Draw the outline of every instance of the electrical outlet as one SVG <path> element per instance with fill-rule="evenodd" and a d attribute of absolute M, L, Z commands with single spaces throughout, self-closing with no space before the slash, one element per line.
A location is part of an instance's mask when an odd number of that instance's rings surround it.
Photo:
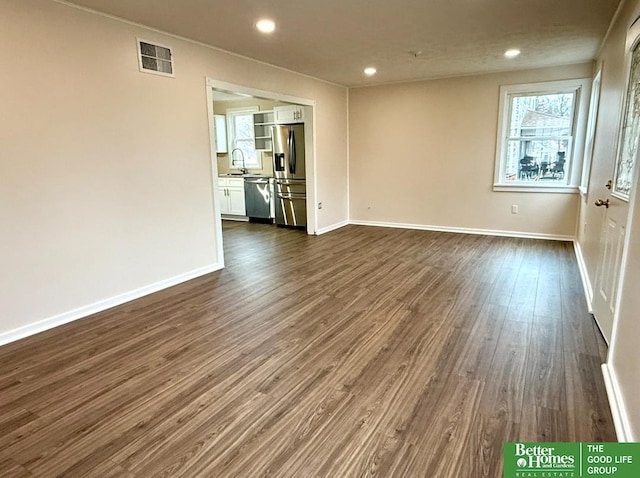
<path fill-rule="evenodd" d="M 320 211 L 323 207 L 323 206 L 322 202 L 318 202 L 318 208 Z"/>
<path fill-rule="evenodd" d="M 512 205 L 511 208 L 511 213 L 514 214 L 518 214 L 519 210 L 519 209 L 518 205 Z"/>

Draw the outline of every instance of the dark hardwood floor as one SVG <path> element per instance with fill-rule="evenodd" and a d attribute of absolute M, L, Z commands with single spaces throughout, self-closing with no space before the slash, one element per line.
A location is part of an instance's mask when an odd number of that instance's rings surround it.
<path fill-rule="evenodd" d="M 4 477 L 363 477 L 501 477 L 503 441 L 616 441 L 600 369 L 606 348 L 586 307 L 571 243 L 352 226 L 319 237 L 259 224 L 225 223 L 226 269 L 33 337 L 0 348 L 0 475 Z"/>

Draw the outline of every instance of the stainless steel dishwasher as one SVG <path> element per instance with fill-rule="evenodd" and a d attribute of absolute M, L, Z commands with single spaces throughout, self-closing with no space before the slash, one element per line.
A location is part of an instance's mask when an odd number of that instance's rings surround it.
<path fill-rule="evenodd" d="M 269 183 L 269 178 L 265 177 L 245 177 L 244 185 L 245 191 L 245 196 L 246 214 L 250 220 L 255 220 L 261 222 L 272 222 L 271 206 L 272 200 L 272 194 Z"/>

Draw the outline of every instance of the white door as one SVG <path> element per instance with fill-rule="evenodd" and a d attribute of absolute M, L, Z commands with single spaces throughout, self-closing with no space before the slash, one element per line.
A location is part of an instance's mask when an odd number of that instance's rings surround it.
<path fill-rule="evenodd" d="M 599 249 L 599 264 L 595 282 L 595 288 L 593 302 L 593 312 L 607 342 L 611 339 L 620 276 L 624 242 L 627 231 L 627 223 L 630 197 L 633 183 L 633 172 L 636 161 L 640 128 L 640 49 L 637 44 L 640 39 L 640 23 L 636 22 L 630 29 L 627 38 L 628 56 L 630 60 L 628 89 L 625 100 L 625 107 L 615 164 L 610 180 L 603 184 L 593 184 L 593 191 L 598 193 L 594 207 L 600 207 L 604 216 Z"/>
<path fill-rule="evenodd" d="M 599 250 L 599 264 L 593 301 L 593 309 L 594 315 L 605 338 L 609 342 L 612 334 L 617 292 L 619 283 L 623 248 L 626 232 L 626 220 L 628 212 L 628 203 L 615 197 L 610 194 L 600 196 L 608 198 L 599 200 L 610 206 L 606 210 L 601 235 Z"/>

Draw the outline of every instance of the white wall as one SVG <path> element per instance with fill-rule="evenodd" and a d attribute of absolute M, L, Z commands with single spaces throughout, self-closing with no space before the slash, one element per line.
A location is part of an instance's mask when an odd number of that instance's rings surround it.
<path fill-rule="evenodd" d="M 640 356 L 638 349 L 640 338 L 640 195 L 636 192 L 631 222 L 629 229 L 631 240 L 628 247 L 625 273 L 622 282 L 622 294 L 614 327 L 612 339 L 607 360 L 607 367 L 612 377 L 615 396 L 618 401 L 615 405 L 621 412 L 621 426 L 625 440 L 636 442 L 640 440 Z M 636 190 L 640 185 L 636 180 Z"/>
<path fill-rule="evenodd" d="M 349 94 L 350 142 L 350 216 L 352 220 L 500 231 L 525 234 L 574 237 L 579 198 L 577 194 L 498 192 L 492 190 L 495 160 L 498 116 L 499 89 L 501 85 L 591 77 L 592 67 L 591 63 L 560 67 L 351 89 Z M 519 205 L 519 214 L 511 214 L 511 205 Z"/>
<path fill-rule="evenodd" d="M 0 342 L 9 340 L 36 323 L 168 279 L 217 264 L 205 77 L 316 100 L 318 198 L 325 206 L 319 213 L 319 228 L 347 220 L 347 89 L 47 0 L 4 0 L 0 5 L 0 40 L 4 47 L 0 94 L 0 255 Z M 173 46 L 176 78 L 166 78 L 138 72 L 136 36 Z"/>
<path fill-rule="evenodd" d="M 602 208 L 592 207 L 596 198 L 608 196 L 609 192 L 605 187 L 606 181 L 612 177 L 619 133 L 619 127 L 627 79 L 625 71 L 625 45 L 627 29 L 633 17 L 633 11 L 636 1 L 626 2 L 624 10 L 620 14 L 605 43 L 596 64 L 602 68 L 601 91 L 594 142 L 593 158 L 588 191 L 580 205 L 580 226 L 578 230 L 578 237 L 587 269 L 593 286 L 598 266 L 600 237 L 604 212 Z"/>
<path fill-rule="evenodd" d="M 594 157 L 588 194 L 581 203 L 579 241 L 590 281 L 595 285 L 599 256 L 599 245 L 604 211 L 592 205 L 597 197 L 607 197 L 608 191 L 603 187 L 607 179 L 612 177 L 614 159 L 616 154 L 620 119 L 622 112 L 627 79 L 625 64 L 625 42 L 628 28 L 640 14 L 640 0 L 631 0 L 624 3 L 623 7 L 598 58 L 598 64 L 603 64 L 602 89 L 594 146 Z M 640 186 L 636 178 L 636 195 L 631 204 L 632 215 L 627 225 L 629 244 L 625 266 L 626 272 L 621 283 L 621 299 L 614 322 L 614 326 L 606 366 L 611 379 L 608 384 L 614 414 L 619 419 L 618 428 L 619 436 L 629 441 L 640 441 L 640 354 L 637 349 L 640 342 L 640 196 L 637 191 Z"/>

